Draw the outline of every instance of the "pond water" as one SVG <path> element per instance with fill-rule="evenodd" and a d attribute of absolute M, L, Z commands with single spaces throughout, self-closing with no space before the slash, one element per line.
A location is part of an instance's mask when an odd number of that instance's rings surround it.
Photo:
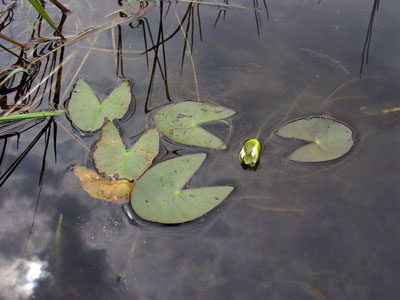
<path fill-rule="evenodd" d="M 219 207 L 194 222 L 173 226 L 163 226 L 128 217 L 131 213 L 129 206 L 91 198 L 83 189 L 71 170 L 72 165 L 94 166 L 90 152 L 100 133 L 82 135 L 64 114 L 52 120 L 32 121 L 17 130 L 20 135 L 3 134 L 1 138 L 0 239 L 0 299 L 337 299 L 397 299 L 400 294 L 398 282 L 400 257 L 400 183 L 398 173 L 400 169 L 400 113 L 392 108 L 400 107 L 400 25 L 398 1 L 290 0 L 246 1 L 234 2 L 251 9 L 166 1 L 146 6 L 145 10 L 106 15 L 121 8 L 117 1 L 76 1 L 61 1 L 72 10 L 61 29 L 68 41 L 88 28 L 88 33 L 51 53 L 60 44 L 59 40 L 30 45 L 26 52 L 29 59 L 45 54 L 31 88 L 55 70 L 54 74 L 27 99 L 26 104 L 38 110 L 65 108 L 77 78 L 85 79 L 101 100 L 125 78 L 131 81 L 133 101 L 128 115 L 118 122 L 125 144 L 130 147 L 148 126 L 152 126 L 152 110 L 168 103 L 197 98 L 196 79 L 200 100 L 234 109 L 237 113 L 225 123 L 209 124 L 206 128 L 227 141 L 227 150 L 212 150 L 183 146 L 161 138 L 161 151 L 154 163 L 183 154 L 203 152 L 208 154 L 205 161 L 187 187 L 233 185 L 235 190 Z M 273 132 L 286 121 L 309 116 L 328 116 L 339 120 L 354 129 L 356 142 L 349 154 L 330 162 L 309 164 L 290 161 L 287 156 L 304 143 L 278 137 Z M 1 32 L 21 41 L 29 41 L 33 32 L 34 39 L 54 36 L 48 24 L 32 28 L 37 14 L 26 3 L 23 8 L 15 8 L 14 25 Z M 263 122 L 260 139 L 264 146 L 257 171 L 242 170 L 237 154 L 245 141 L 255 136 Z M 10 93 L 1 100 L 2 110 L 10 106 L 23 94 Z M 5 52 L 1 52 L 3 69 L 17 60 Z M 58 23 L 62 17 L 59 10 L 48 5 L 48 12 Z M 192 51 L 187 48 L 178 19 L 186 33 Z M 62 61 L 62 68 L 54 69 Z"/>

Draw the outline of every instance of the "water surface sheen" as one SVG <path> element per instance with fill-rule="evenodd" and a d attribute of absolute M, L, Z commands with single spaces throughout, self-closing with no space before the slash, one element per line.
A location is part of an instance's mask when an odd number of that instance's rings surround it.
<path fill-rule="evenodd" d="M 268 11 L 261 0 L 257 10 L 233 8 L 183 3 L 162 2 L 162 6 L 150 9 L 141 17 L 89 35 L 66 47 L 64 57 L 73 52 L 73 57 L 63 68 L 60 105 L 64 107 L 76 78 L 84 78 L 101 99 L 109 94 L 123 78 L 131 80 L 134 102 L 127 117 L 118 123 L 126 145 L 131 146 L 147 126 L 153 126 L 151 110 L 171 102 L 197 98 L 192 63 L 177 20 L 177 14 L 191 44 L 200 99 L 236 109 L 227 150 L 217 151 L 187 147 L 162 139 L 160 155 L 154 163 L 186 153 L 206 152 L 208 158 L 187 186 L 235 185 L 235 190 L 217 209 L 193 223 L 174 226 L 155 226 L 145 221 L 127 218 L 127 207 L 91 198 L 81 187 L 70 166 L 76 164 L 94 167 L 89 151 L 100 134 L 81 135 L 64 116 L 57 118 L 57 161 L 54 157 L 52 134 L 44 168 L 45 138 L 41 139 L 25 157 L 0 189 L 0 275 L 0 299 L 167 299 L 182 300 L 227 299 L 231 300 L 254 299 L 398 299 L 400 288 L 397 280 L 400 276 L 399 195 L 400 112 L 380 113 L 384 110 L 400 106 L 400 33 L 399 2 L 394 0 L 267 1 Z M 355 130 L 356 144 L 349 154 L 332 162 L 309 164 L 297 163 L 287 160 L 288 155 L 304 143 L 276 137 L 273 133 L 281 124 L 293 119 L 315 115 L 336 118 Z M 128 20 L 124 15 L 103 16 L 120 8 L 116 1 L 100 5 L 94 1 L 65 1 L 72 11 L 64 25 L 65 35 L 72 35 L 115 18 L 119 21 Z M 243 170 L 238 162 L 238 153 L 244 141 L 254 137 L 264 120 L 268 120 L 260 135 L 263 146 L 260 165 L 255 172 Z M 16 137 L 0 140 L 1 148 L 7 141 L 5 158 L 1 162 L 0 171 L 4 172 L 40 131 L 46 121 L 21 135 L 18 145 Z M 221 137 L 229 135 L 227 124 L 213 124 L 206 127 Z M 141 53 L 158 40 L 166 40 L 157 52 L 158 62 L 153 49 L 147 56 Z M 236 0 L 236 4 L 253 7 L 253 2 Z M 61 127 L 82 138 L 81 143 Z M 335 94 L 331 92 L 347 81 Z M 57 9 L 50 12 L 57 17 Z"/>

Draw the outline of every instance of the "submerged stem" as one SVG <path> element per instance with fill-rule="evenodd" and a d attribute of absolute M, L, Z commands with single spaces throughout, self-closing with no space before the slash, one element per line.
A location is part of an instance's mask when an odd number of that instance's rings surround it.
<path fill-rule="evenodd" d="M 287 110 L 285 105 L 285 107 L 283 108 L 281 108 L 280 113 L 282 110 L 286 109 L 286 111 L 286 112 L 279 122 L 280 123 L 282 123 L 287 117 L 297 102 L 297 97 L 293 102 L 288 105 Z M 263 122 L 257 133 L 256 138 L 257 139 L 258 139 L 262 131 L 267 124 L 275 114 L 273 115 L 272 115 Z M 262 148 L 264 148 L 265 144 L 270 140 L 271 136 L 271 133 L 264 142 L 263 141 Z"/>
<path fill-rule="evenodd" d="M 360 77 L 357 77 L 353 78 L 341 84 L 331 92 L 325 100 L 325 102 L 329 101 L 331 97 L 332 97 L 341 89 L 345 86 L 355 81 L 360 80 Z"/>

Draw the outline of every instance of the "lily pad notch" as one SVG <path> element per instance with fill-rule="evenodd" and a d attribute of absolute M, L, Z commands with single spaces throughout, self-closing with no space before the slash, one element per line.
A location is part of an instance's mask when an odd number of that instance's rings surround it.
<path fill-rule="evenodd" d="M 224 119 L 235 114 L 237 112 L 224 107 L 190 100 L 177 103 L 170 104 L 158 110 L 154 118 L 157 127 L 164 136 L 176 142 L 187 145 L 215 149 L 226 149 L 225 143 L 219 138 L 199 126 L 204 123 Z"/>
<path fill-rule="evenodd" d="M 149 130 L 142 135 L 131 148 L 127 150 L 121 138 L 118 130 L 112 122 L 107 121 L 103 127 L 101 136 L 94 148 L 93 157 L 96 168 L 100 173 L 104 173 L 110 177 L 116 177 L 131 180 L 137 179 L 139 177 L 151 166 L 154 159 L 158 154 L 159 150 L 159 131 L 155 128 Z"/>
<path fill-rule="evenodd" d="M 230 186 L 217 186 L 188 189 L 183 189 L 185 185 L 202 164 L 206 157 L 205 153 L 187 155 L 165 161 L 148 170 L 138 181 L 131 195 L 131 206 L 138 216 L 145 220 L 165 224 L 178 224 L 193 220 L 198 218 L 215 208 L 230 194 L 234 187 Z"/>
<path fill-rule="evenodd" d="M 348 153 L 354 145 L 355 141 L 352 130 L 348 126 L 337 120 L 330 118 L 317 116 L 315 117 L 301 118 L 287 123 L 277 130 L 275 132 L 276 135 L 286 138 L 296 139 L 304 141 L 311 142 L 295 150 L 288 158 L 293 161 L 304 162 L 324 162 L 336 159 Z"/>
<path fill-rule="evenodd" d="M 131 101 L 131 95 L 130 84 L 128 80 L 124 80 L 118 87 L 113 90 L 109 96 L 101 103 L 89 85 L 83 80 L 79 78 L 72 92 L 71 98 L 68 105 L 68 109 L 71 120 L 80 130 L 91 132 L 96 131 L 102 127 L 106 119 L 110 121 L 123 118 L 128 110 Z"/>

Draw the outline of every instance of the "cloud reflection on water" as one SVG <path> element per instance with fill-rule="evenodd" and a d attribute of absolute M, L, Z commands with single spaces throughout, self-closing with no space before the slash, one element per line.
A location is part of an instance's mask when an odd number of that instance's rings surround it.
<path fill-rule="evenodd" d="M 0 274 L 2 274 L 2 280 L 0 283 L 1 297 L 8 299 L 27 299 L 32 295 L 40 280 L 43 280 L 51 277 L 51 273 L 47 271 L 48 265 L 47 261 L 43 261 L 36 257 L 33 257 L 29 259 L 25 258 L 18 258 L 12 261 L 11 263 L 3 257 L 0 260 Z"/>

